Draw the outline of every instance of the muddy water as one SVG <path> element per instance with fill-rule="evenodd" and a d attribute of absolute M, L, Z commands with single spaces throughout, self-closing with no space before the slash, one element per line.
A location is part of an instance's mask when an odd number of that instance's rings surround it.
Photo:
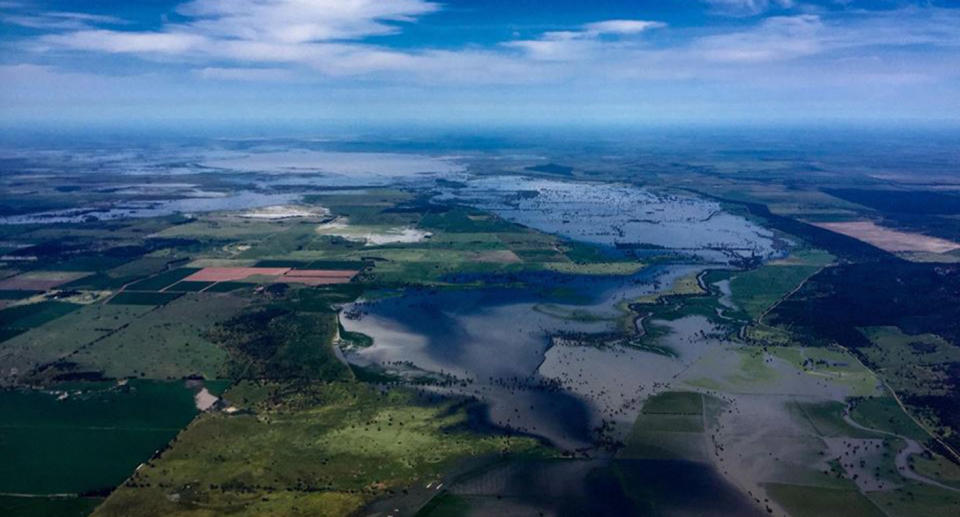
<path fill-rule="evenodd" d="M 577 448 L 590 446 L 590 428 L 597 420 L 590 394 L 554 388 L 555 375 L 543 376 L 540 370 L 550 347 L 550 336 L 563 332 L 600 332 L 613 330 L 623 315 L 617 307 L 622 302 L 663 288 L 693 269 L 688 266 L 649 268 L 629 277 L 568 277 L 553 275 L 565 295 L 553 290 L 490 288 L 412 294 L 349 306 L 346 311 L 361 314 L 358 319 L 342 318 L 345 329 L 364 333 L 374 338 L 374 344 L 366 349 L 346 351 L 347 360 L 362 365 L 378 364 L 390 368 L 401 368 L 397 363 L 411 364 L 417 369 L 451 375 L 469 382 L 466 386 L 452 388 L 464 394 L 475 395 L 488 403 L 490 419 L 495 423 L 540 435 L 562 447 Z M 568 319 L 561 316 L 575 311 L 590 314 L 589 318 Z M 611 367 L 619 359 L 613 354 L 603 354 Z M 580 294 L 572 303 L 569 292 Z M 603 363 L 592 366 L 602 372 Z"/>

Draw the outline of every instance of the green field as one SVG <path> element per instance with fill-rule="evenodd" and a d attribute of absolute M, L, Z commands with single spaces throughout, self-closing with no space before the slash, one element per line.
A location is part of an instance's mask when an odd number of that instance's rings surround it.
<path fill-rule="evenodd" d="M 773 483 L 768 483 L 764 485 L 770 497 L 795 517 L 885 517 L 884 513 L 866 497 L 858 491 L 853 489 L 845 490 Z"/>
<path fill-rule="evenodd" d="M 692 392 L 665 392 L 652 396 L 645 402 L 642 410 L 644 414 L 668 414 L 691 415 L 700 415 L 703 410 L 703 397 L 700 393 Z"/>
<path fill-rule="evenodd" d="M 103 498 L 93 497 L 34 497 L 0 496 L 0 514 L 13 517 L 85 517 L 91 514 L 98 505 L 102 503 Z"/>
<path fill-rule="evenodd" d="M 226 351 L 205 336 L 216 324 L 233 316 L 248 302 L 244 297 L 225 294 L 189 293 L 149 313 L 149 317 L 136 319 L 122 329 L 84 348 L 69 358 L 76 370 L 101 372 L 109 378 L 142 377 L 161 379 L 179 378 L 190 375 L 198 375 L 210 379 L 225 375 L 228 359 Z"/>
<path fill-rule="evenodd" d="M 0 438 L 0 492 L 32 494 L 71 494 L 108 490 L 124 481 L 138 464 L 149 459 L 155 450 L 162 449 L 196 414 L 192 390 L 185 388 L 182 382 L 165 383 L 149 381 L 133 381 L 123 387 L 111 383 L 74 383 L 57 385 L 50 391 L 19 389 L 0 391 L 0 414 L 4 415 Z"/>
<path fill-rule="evenodd" d="M 876 429 L 880 429 L 916 440 L 922 443 L 929 439 L 929 435 L 914 422 L 900 407 L 892 397 L 868 397 L 854 400 L 852 404 L 851 417 L 857 422 L 864 426 Z"/>
<path fill-rule="evenodd" d="M 818 266 L 766 265 L 753 270 L 736 273 L 730 280 L 732 302 L 747 313 L 752 319 L 757 319 L 769 308 L 785 295 L 794 289 L 818 270 Z"/>
<path fill-rule="evenodd" d="M 171 292 L 132 292 L 124 291 L 118 293 L 110 299 L 108 303 L 122 305 L 148 305 L 150 306 L 167 304 L 181 296 L 181 293 Z"/>
<path fill-rule="evenodd" d="M 210 510 L 235 515 L 333 515 L 354 512 L 372 498 L 413 484 L 435 479 L 458 461 L 480 455 L 538 450 L 532 439 L 477 435 L 456 429 L 466 415 L 450 403 L 424 406 L 403 389 L 382 393 L 358 383 L 316 383 L 294 389 L 281 383 L 241 383 L 224 396 L 251 414 L 208 414 L 196 419 L 169 450 L 137 472 L 129 484 L 116 491 L 94 515 L 101 516 L 125 515 L 129 508 L 136 508 L 138 515 L 203 515 Z"/>

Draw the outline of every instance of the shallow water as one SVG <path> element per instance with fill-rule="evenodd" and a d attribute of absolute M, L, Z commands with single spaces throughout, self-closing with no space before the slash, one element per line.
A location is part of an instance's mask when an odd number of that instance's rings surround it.
<path fill-rule="evenodd" d="M 753 516 L 761 514 L 749 500 L 728 483 L 709 465 L 687 461 L 598 459 L 582 460 L 514 461 L 457 483 L 450 488 L 451 492 L 467 499 L 475 513 L 486 515 L 532 515 L 542 512 L 547 515 L 566 516 L 594 515 L 600 516 L 647 515 L 673 516 L 686 515 L 714 516 L 727 515 Z"/>
<path fill-rule="evenodd" d="M 592 277 L 551 275 L 559 284 L 583 296 L 575 302 L 551 289 L 487 288 L 411 294 L 347 306 L 345 312 L 362 314 L 358 319 L 342 318 L 345 329 L 365 333 L 375 340 L 369 348 L 347 351 L 348 361 L 363 365 L 376 364 L 394 368 L 397 362 L 408 362 L 423 370 L 448 374 L 470 381 L 468 385 L 448 389 L 461 394 L 474 395 L 487 402 L 490 420 L 494 423 L 543 436 L 561 446 L 579 449 L 590 445 L 590 429 L 596 422 L 594 405 L 587 394 L 555 389 L 554 379 L 543 376 L 540 371 L 550 346 L 550 336 L 563 332 L 602 332 L 614 329 L 623 315 L 616 306 L 621 302 L 655 291 L 693 270 L 689 265 L 650 268 L 628 277 Z M 567 319 L 554 315 L 565 311 L 585 311 L 595 315 L 597 319 L 586 321 Z M 528 280 L 540 278 L 534 274 L 523 276 Z M 552 309 L 549 314 L 542 309 L 546 303 Z"/>
<path fill-rule="evenodd" d="M 777 254 L 772 233 L 742 217 L 725 212 L 718 203 L 693 196 L 666 194 L 630 185 L 562 181 L 514 176 L 495 176 L 468 180 L 465 188 L 445 189 L 437 200 L 456 201 L 494 212 L 508 220 L 546 232 L 596 244 L 664 248 L 688 253 L 712 262 L 725 263 L 732 258 L 756 255 L 767 258 Z"/>
<path fill-rule="evenodd" d="M 125 218 L 136 218 L 157 217 L 180 213 L 191 213 L 217 211 L 234 211 L 290 203 L 301 199 L 300 194 L 272 194 L 242 191 L 229 196 L 195 197 L 154 201 L 125 201 L 113 205 L 95 208 L 58 210 L 10 216 L 0 217 L 0 224 L 32 224 L 77 223 L 92 220 L 104 221 Z"/>

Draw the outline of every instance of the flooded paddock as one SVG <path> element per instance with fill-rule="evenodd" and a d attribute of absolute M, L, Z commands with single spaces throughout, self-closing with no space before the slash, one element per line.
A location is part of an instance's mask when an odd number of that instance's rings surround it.
<path fill-rule="evenodd" d="M 742 217 L 727 212 L 716 202 L 693 196 L 659 192 L 630 185 L 565 181 L 514 176 L 495 176 L 468 180 L 463 188 L 447 189 L 436 200 L 458 202 L 493 212 L 508 220 L 542 231 L 589 243 L 640 249 L 668 249 L 675 252 L 686 252 L 703 260 L 724 263 L 733 258 L 757 256 L 769 259 L 777 253 L 772 232 Z"/>

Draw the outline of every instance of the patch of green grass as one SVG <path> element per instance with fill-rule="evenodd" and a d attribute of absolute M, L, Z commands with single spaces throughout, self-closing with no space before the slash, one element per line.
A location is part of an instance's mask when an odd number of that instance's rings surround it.
<path fill-rule="evenodd" d="M 158 274 L 132 284 L 127 287 L 128 290 L 139 291 L 157 291 L 169 286 L 198 271 L 198 268 L 178 268 Z"/>
<path fill-rule="evenodd" d="M 183 293 L 171 292 L 134 292 L 122 291 L 111 298 L 108 303 L 122 305 L 147 305 L 152 306 L 161 305 L 165 305 L 180 297 Z"/>
<path fill-rule="evenodd" d="M 868 397 L 853 400 L 852 405 L 851 416 L 853 420 L 869 428 L 878 429 L 908 437 L 924 443 L 929 437 L 900 407 L 892 397 Z"/>
<path fill-rule="evenodd" d="M 112 290 L 117 289 L 136 279 L 138 277 L 124 278 L 113 277 L 106 273 L 96 273 L 59 286 L 62 289 L 76 289 L 99 290 Z"/>
<path fill-rule="evenodd" d="M 169 489 L 151 486 L 131 490 L 123 488 L 112 493 L 106 503 L 98 508 L 92 515 L 96 517 L 109 516 L 125 517 L 133 515 L 140 516 L 185 517 L 209 517 L 213 515 L 229 515 L 233 517 L 340 517 L 354 514 L 361 509 L 364 500 L 360 495 L 351 493 L 316 491 L 248 490 L 242 491 L 207 489 L 198 489 L 191 487 L 176 487 Z"/>
<path fill-rule="evenodd" d="M 207 289 L 207 292 L 216 293 L 220 293 L 231 292 L 239 289 L 250 288 L 252 284 L 240 282 L 233 282 L 227 281 L 225 282 L 218 282 L 213 285 Z"/>
<path fill-rule="evenodd" d="M 415 517 L 455 517 L 468 515 L 471 506 L 468 500 L 463 497 L 448 492 L 444 492 L 433 498 L 419 511 L 415 515 Z"/>
<path fill-rule="evenodd" d="M 765 265 L 753 270 L 738 273 L 730 279 L 731 297 L 734 304 L 743 310 L 752 318 L 757 319 L 770 307 L 781 298 L 799 285 L 818 270 L 819 266 L 803 266 Z"/>
<path fill-rule="evenodd" d="M 234 507 L 249 494 L 266 497 L 258 510 L 266 514 L 283 512 L 271 502 L 278 495 L 320 494 L 351 498 L 353 511 L 363 503 L 426 479 L 434 479 L 453 465 L 468 458 L 509 451 L 520 452 L 540 450 L 530 438 L 478 435 L 461 429 L 467 417 L 463 409 L 451 402 L 432 405 L 419 403 L 411 393 L 401 390 L 382 392 L 355 382 L 319 383 L 293 386 L 286 384 L 244 382 L 228 391 L 226 397 L 252 414 L 204 414 L 194 421 L 170 449 L 136 473 L 131 483 L 117 490 L 94 515 L 100 516 L 124 515 L 132 507 L 142 516 L 179 514 L 192 516 L 202 510 L 218 513 Z M 174 503 L 168 495 L 179 494 Z"/>
<path fill-rule="evenodd" d="M 209 379 L 220 377 L 227 371 L 228 355 L 225 350 L 208 339 L 207 334 L 217 324 L 237 314 L 248 302 L 246 297 L 203 293 L 189 293 L 176 300 L 153 311 L 117 332 L 84 348 L 69 358 L 76 371 L 102 371 L 105 376 L 118 378 L 131 376 L 163 379 L 199 375 Z"/>
<path fill-rule="evenodd" d="M 0 340 L 5 341 L 17 335 L 47 323 L 79 309 L 82 305 L 52 301 L 44 301 L 36 303 L 13 306 L 0 311 Z"/>
<path fill-rule="evenodd" d="M 868 496 L 875 504 L 886 511 L 890 515 L 918 516 L 931 517 L 955 517 L 960 506 L 960 494 L 924 484 L 912 482 L 894 490 L 869 492 Z"/>
<path fill-rule="evenodd" d="M 913 455 L 910 458 L 911 467 L 920 475 L 934 479 L 951 486 L 960 489 L 960 466 L 941 455 L 927 452 L 923 454 Z"/>
<path fill-rule="evenodd" d="M 846 405 L 838 401 L 820 402 L 806 402 L 796 401 L 792 402 L 803 418 L 807 419 L 819 435 L 829 437 L 878 438 L 883 438 L 883 435 L 862 430 L 849 425 L 843 418 Z"/>
<path fill-rule="evenodd" d="M 181 281 L 167 288 L 166 292 L 199 292 L 213 285 L 215 282 L 193 281 Z"/>
<path fill-rule="evenodd" d="M 634 423 L 622 449 L 616 457 L 624 459 L 683 460 L 692 461 L 708 461 L 707 442 L 704 424 L 704 398 L 715 409 L 722 406 L 721 400 L 694 392 L 665 392 L 649 398 L 644 404 L 643 410 Z"/>
<path fill-rule="evenodd" d="M 453 233 L 514 232 L 522 227 L 503 220 L 496 216 L 491 214 L 477 212 L 461 207 L 456 207 L 446 212 L 428 213 L 423 216 L 419 226 L 425 229 L 440 230 Z"/>
<path fill-rule="evenodd" d="M 775 501 L 794 517 L 885 517 L 884 513 L 877 508 L 873 503 L 857 490 L 843 490 L 828 488 L 770 483 L 764 483 L 764 487 L 771 498 Z"/>
<path fill-rule="evenodd" d="M 8 372 L 16 368 L 21 377 L 29 375 L 34 368 L 62 357 L 66 357 L 76 350 L 130 323 L 151 309 L 147 306 L 116 305 L 104 304 L 90 304 L 57 319 L 23 333 L 5 342 L 0 347 L 0 370 Z"/>
<path fill-rule="evenodd" d="M 669 391 L 654 395 L 645 401 L 642 410 L 644 414 L 667 414 L 690 415 L 698 415 L 702 414 L 703 406 L 702 394 L 695 392 L 687 392 Z"/>
<path fill-rule="evenodd" d="M 9 328 L 28 329 L 37 327 L 80 308 L 80 305 L 50 301 L 46 301 L 37 303 L 15 306 L 0 310 L 0 326 Z"/>
<path fill-rule="evenodd" d="M 924 333 L 914 335 L 906 334 L 893 325 L 859 328 L 874 346 L 860 347 L 857 351 L 865 357 L 865 361 L 881 373 L 894 390 L 905 395 L 917 395 L 952 396 L 950 385 L 951 381 L 949 373 L 950 365 L 960 362 L 960 349 L 936 334 Z"/>

